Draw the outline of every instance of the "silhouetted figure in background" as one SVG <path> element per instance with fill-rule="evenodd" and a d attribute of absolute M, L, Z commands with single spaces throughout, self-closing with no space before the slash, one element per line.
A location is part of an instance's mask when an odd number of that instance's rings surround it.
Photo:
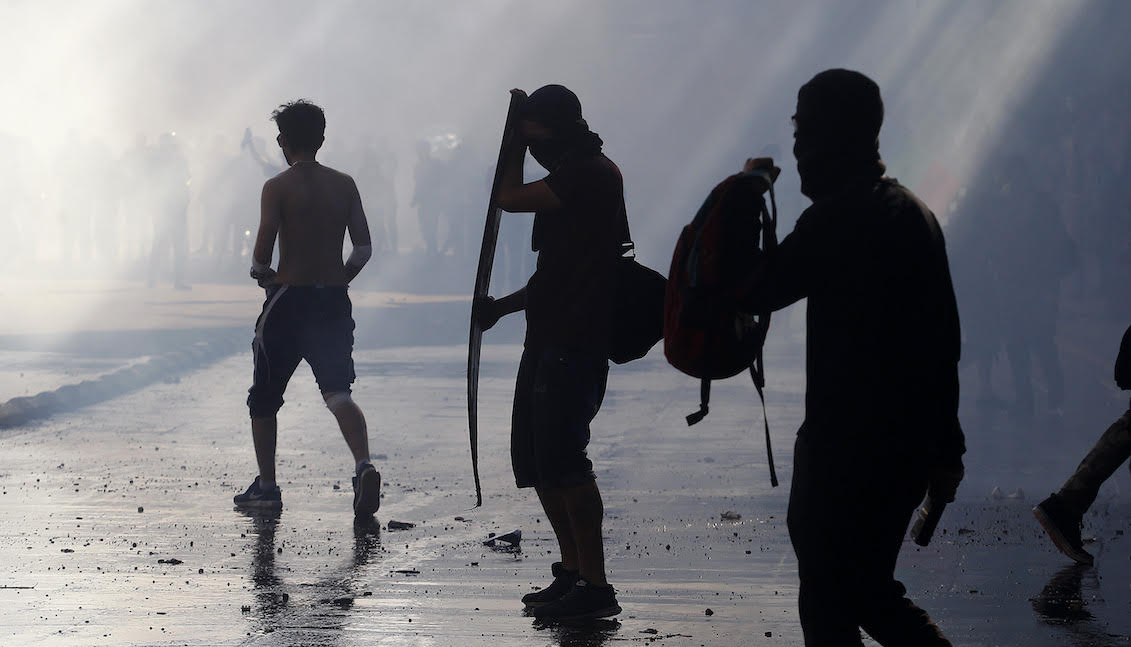
<path fill-rule="evenodd" d="M 450 250 L 459 263 L 473 262 L 473 254 L 470 245 L 472 238 L 470 230 L 471 220 L 468 215 L 477 212 L 483 194 L 479 191 L 478 173 L 481 167 L 469 142 L 465 139 L 454 149 L 452 159 L 447 163 L 445 211 L 448 223 L 446 237 L 443 248 L 446 254 Z"/>
<path fill-rule="evenodd" d="M 72 264 L 76 258 L 85 265 L 89 263 L 92 253 L 92 214 L 89 203 L 92 188 L 89 173 L 91 165 L 87 155 L 88 149 L 75 130 L 68 132 L 64 145 L 58 156 L 55 171 L 57 180 L 56 189 L 59 213 L 61 259 L 66 264 Z"/>
<path fill-rule="evenodd" d="M 246 151 L 252 160 L 259 166 L 266 177 L 273 177 L 284 170 L 283 167 L 276 163 L 268 160 L 264 151 L 265 143 L 262 137 L 254 137 L 251 132 L 250 128 L 246 128 L 241 144 L 241 149 Z"/>
<path fill-rule="evenodd" d="M 522 599 L 538 619 L 608 617 L 620 613 L 614 589 L 606 581 L 602 535 L 603 504 L 587 452 L 591 424 L 603 400 L 607 380 L 613 292 L 610 288 L 621 243 L 629 239 L 620 170 L 601 152 L 602 140 L 587 127 L 578 98 L 562 85 L 546 85 L 527 98 L 521 90 L 511 90 L 526 100 L 521 111 L 520 130 L 507 154 L 497 202 L 507 212 L 535 212 L 533 246 L 538 252 L 537 269 L 525 288 L 503 298 L 475 304 L 483 329 L 488 329 L 503 315 L 525 309 L 527 322 L 525 346 L 518 372 L 512 419 L 511 446 L 512 464 L 518 487 L 534 487 L 559 543 L 561 561 L 552 565 L 554 580 L 549 586 Z M 550 173 L 542 181 L 523 184 L 523 170 L 526 149 Z"/>
<path fill-rule="evenodd" d="M 1034 508 L 1035 515 L 1060 550 L 1080 564 L 1093 564 L 1093 556 L 1084 549 L 1080 530 L 1084 514 L 1095 501 L 1100 487 L 1119 467 L 1131 457 L 1131 407 L 1107 429 L 1073 474 L 1060 489 Z M 1123 336 L 1115 366 L 1115 380 L 1118 387 L 1125 390 L 1131 389 L 1131 326 Z"/>
<path fill-rule="evenodd" d="M 1029 170 L 1029 166 L 1020 156 L 1010 155 L 994 171 L 997 203 L 983 223 L 985 236 L 992 247 L 989 258 L 993 266 L 992 277 L 997 283 L 997 297 L 1000 301 L 1001 333 L 1012 372 L 1017 413 L 1024 419 L 1031 419 L 1035 413 L 1033 359 L 1038 363 L 1047 388 L 1047 409 L 1058 417 L 1064 404 L 1064 377 L 1056 342 L 1061 280 L 1079 264 L 1074 241 L 1068 235 L 1055 202 Z"/>
<path fill-rule="evenodd" d="M 356 180 L 368 199 L 369 205 L 366 210 L 370 226 L 374 254 L 379 256 L 389 250 L 389 242 L 386 229 L 387 201 L 382 195 L 382 191 L 386 190 L 389 184 L 383 176 L 384 170 L 379 154 L 368 138 L 356 152 L 358 168 Z"/>
<path fill-rule="evenodd" d="M 960 298 L 965 323 L 963 329 L 962 364 L 973 364 L 979 379 L 976 387 L 967 388 L 967 392 L 977 392 L 976 401 L 979 405 L 997 405 L 1003 403 L 993 390 L 992 378 L 994 364 L 1004 348 L 1003 301 L 1001 280 L 995 271 L 1000 260 L 996 258 L 995 241 L 988 231 L 997 211 L 1008 206 L 1002 203 L 999 192 L 987 178 L 960 201 L 948 225 L 947 235 L 953 263 L 953 278 L 956 292 Z"/>
<path fill-rule="evenodd" d="M 370 461 L 366 420 L 350 394 L 355 376 L 352 358 L 354 321 L 347 287 L 370 258 L 372 251 L 370 236 L 359 192 L 352 177 L 317 163 L 315 157 L 324 140 L 325 118 L 322 109 L 302 100 L 283 105 L 271 115 L 279 127 L 278 142 L 290 167 L 264 184 L 261 201 L 261 218 L 253 254 L 252 275 L 269 293 L 257 323 L 254 345 L 254 381 L 247 397 L 259 474 L 244 493 L 233 497 L 236 505 L 272 509 L 281 508 L 281 494 L 275 479 L 276 418 L 288 381 L 302 359 L 310 365 L 326 404 L 335 417 L 355 462 L 353 507 L 357 517 L 366 517 L 378 509 L 380 502 L 380 475 Z M 277 272 L 269 268 L 277 236 L 281 255 Z M 342 249 L 347 230 L 354 248 L 343 264 Z"/>
<path fill-rule="evenodd" d="M 189 204 L 189 188 L 190 174 L 187 161 L 172 133 L 165 133 L 150 157 L 149 171 L 151 175 L 149 179 L 153 193 L 153 237 L 148 278 L 148 283 L 151 287 L 157 282 L 159 273 L 171 250 L 173 282 L 176 289 L 190 289 L 185 280 L 188 244 L 187 212 Z"/>
<path fill-rule="evenodd" d="M 816 75 L 798 91 L 794 149 L 803 193 L 813 200 L 792 231 L 766 259 L 750 286 L 749 312 L 776 310 L 808 297 L 806 417 L 798 433 L 787 524 L 798 561 L 800 618 L 807 646 L 861 645 L 860 627 L 882 645 L 950 645 L 927 615 L 905 596 L 905 588 L 894 579 L 895 563 L 913 512 L 929 490 L 935 501 L 952 501 L 963 472 L 964 439 L 958 421 L 959 323 L 941 230 L 929 209 L 897 181 L 885 177 L 877 143 L 884 110 L 877 85 L 861 73 L 832 69 Z M 748 160 L 746 170 L 772 165 L 764 160 Z"/>
<path fill-rule="evenodd" d="M 123 257 L 126 263 L 136 268 L 136 274 L 140 275 L 147 271 L 145 268 L 151 249 L 153 213 L 158 209 L 156 198 L 156 189 L 149 176 L 149 168 L 153 156 L 153 152 L 146 136 L 139 132 L 130 147 L 123 153 L 119 163 L 123 185 L 121 199 L 124 233 L 122 241 Z"/>
<path fill-rule="evenodd" d="M 102 140 L 93 138 L 86 146 L 83 155 L 86 167 L 86 209 L 90 212 L 93 255 L 104 264 L 104 269 L 115 269 L 111 266 L 119 259 L 119 242 L 121 238 L 120 215 L 120 195 L 122 187 L 121 167 Z"/>
<path fill-rule="evenodd" d="M 0 209 L 0 269 L 6 270 L 10 266 L 17 268 L 26 268 L 29 260 L 34 259 L 37 248 L 38 228 L 44 225 L 42 210 L 43 200 L 40 194 L 43 189 L 36 175 L 38 164 L 32 149 L 24 139 L 0 131 L 0 147 L 7 152 L 0 161 L 0 195 L 5 196 L 5 207 Z"/>
<path fill-rule="evenodd" d="M 398 254 L 399 246 L 398 223 L 397 218 L 398 204 L 396 188 L 396 182 L 398 163 L 396 154 L 382 143 L 378 151 L 379 172 L 378 177 L 379 182 L 375 189 L 377 193 L 376 207 L 382 214 L 382 220 L 385 224 L 387 245 L 387 251 L 392 255 Z"/>
<path fill-rule="evenodd" d="M 259 208 L 256 187 L 262 174 L 275 167 L 269 164 L 265 167 L 257 162 L 254 155 L 243 150 L 250 144 L 245 130 L 245 140 L 241 142 L 241 150 L 227 159 L 222 168 L 221 176 L 217 178 L 222 203 L 217 202 L 221 215 L 221 245 L 216 251 L 225 257 L 225 267 L 241 261 L 246 262 L 245 255 L 250 255 L 253 242 L 247 232 L 255 230 Z"/>
<path fill-rule="evenodd" d="M 425 255 L 430 256 L 440 253 L 438 238 L 440 221 L 445 207 L 443 198 L 446 193 L 443 162 L 433 156 L 430 143 L 426 139 L 417 143 L 418 159 L 414 174 L 414 192 L 411 205 L 416 207 L 419 225 L 424 244 Z"/>

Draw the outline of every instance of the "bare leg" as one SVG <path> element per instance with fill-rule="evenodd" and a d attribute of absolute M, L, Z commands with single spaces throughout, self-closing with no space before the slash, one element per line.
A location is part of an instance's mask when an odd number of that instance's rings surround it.
<path fill-rule="evenodd" d="M 275 457 L 277 434 L 277 420 L 275 416 L 259 418 L 252 418 L 252 431 L 254 448 L 261 481 L 274 482 L 276 477 L 275 466 Z"/>
<path fill-rule="evenodd" d="M 347 400 L 335 405 L 331 410 L 337 420 L 342 434 L 351 452 L 356 463 L 369 460 L 370 455 L 368 442 L 366 421 L 362 412 L 355 402 Z M 331 393 L 323 393 L 324 399 L 330 397 Z"/>
<path fill-rule="evenodd" d="M 605 570 L 602 535 L 603 503 L 596 482 L 591 482 L 560 490 L 568 511 L 578 558 L 578 569 L 581 575 L 587 582 L 600 586 L 607 585 Z"/>
<path fill-rule="evenodd" d="M 565 498 L 561 489 L 547 490 L 536 488 L 540 500 L 557 538 L 561 555 L 561 562 L 564 569 L 571 571 L 578 571 L 579 563 L 575 536 Z"/>

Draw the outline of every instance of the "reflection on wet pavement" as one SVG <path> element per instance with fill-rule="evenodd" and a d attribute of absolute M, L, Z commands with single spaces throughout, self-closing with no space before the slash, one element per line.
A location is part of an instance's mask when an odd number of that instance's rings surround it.
<path fill-rule="evenodd" d="M 1038 595 L 1031 599 L 1033 609 L 1041 620 L 1048 624 L 1064 628 L 1065 637 L 1070 641 L 1066 644 L 1075 647 L 1104 647 L 1128 644 L 1127 638 L 1108 633 L 1107 624 L 1097 620 L 1087 607 L 1091 602 L 1098 601 L 1098 574 L 1093 566 L 1073 564 L 1062 569 L 1053 576 Z M 1087 600 L 1084 593 L 1085 581 L 1088 589 Z"/>
<path fill-rule="evenodd" d="M 253 583 L 256 603 L 253 608 L 245 608 L 245 612 L 257 631 L 265 635 L 274 634 L 277 640 L 294 640 L 301 636 L 302 644 L 338 645 L 340 631 L 350 622 L 349 612 L 354 608 L 356 599 L 372 595 L 371 591 L 359 591 L 361 569 L 367 565 L 380 547 L 380 523 L 372 516 L 354 519 L 352 549 L 347 560 L 326 571 L 319 572 L 316 581 L 289 583 L 280 574 L 276 564 L 276 557 L 283 552 L 281 546 L 276 547 L 276 536 L 283 522 L 283 511 L 252 511 L 237 508 L 237 512 L 251 521 L 249 531 L 255 535 L 255 541 L 250 568 L 250 578 Z"/>
<path fill-rule="evenodd" d="M 611 619 L 596 619 L 565 622 L 556 622 L 534 621 L 533 627 L 541 633 L 549 634 L 556 645 L 563 647 L 603 647 L 609 640 L 614 638 L 621 629 L 621 622 Z"/>

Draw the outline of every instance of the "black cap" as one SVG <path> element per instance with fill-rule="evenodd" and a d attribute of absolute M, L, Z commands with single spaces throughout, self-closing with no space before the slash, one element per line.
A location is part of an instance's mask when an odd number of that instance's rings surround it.
<path fill-rule="evenodd" d="M 582 114 L 580 101 L 574 93 L 564 86 L 556 84 L 550 84 L 542 87 L 530 94 L 524 106 L 522 115 L 523 119 L 534 121 L 552 129 L 566 129 L 578 125 L 582 118 Z"/>

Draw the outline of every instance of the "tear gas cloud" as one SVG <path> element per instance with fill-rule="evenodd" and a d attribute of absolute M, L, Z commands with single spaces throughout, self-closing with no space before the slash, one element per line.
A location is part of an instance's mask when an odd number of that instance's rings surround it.
<path fill-rule="evenodd" d="M 131 148 L 170 132 L 190 163 L 190 250 L 206 248 L 212 212 L 225 208 L 215 190 L 224 165 L 240 155 L 244 129 L 250 127 L 263 153 L 281 165 L 267 114 L 283 100 L 306 96 L 324 106 L 329 118 L 323 160 L 355 172 L 366 147 L 382 151 L 395 170 L 400 246 L 407 251 L 420 244 L 411 201 L 415 142 L 453 136 L 470 177 L 465 217 L 478 226 L 509 87 L 535 88 L 547 82 L 564 82 L 581 96 L 588 119 L 624 172 L 630 213 L 644 259 L 662 265 L 679 227 L 714 180 L 773 143 L 785 171 L 783 212 L 803 206 L 788 191 L 794 188 L 789 120 L 797 88 L 815 72 L 830 66 L 856 67 L 877 79 L 886 95 L 888 118 L 881 145 L 893 173 L 927 195 L 939 214 L 1002 136 L 1015 109 L 1041 81 L 1041 73 L 1088 4 L 1080 2 L 915 2 L 866 3 L 626 2 L 529 3 L 506 1 L 386 3 L 214 2 L 4 3 L 0 51 L 7 62 L 1 129 L 9 150 L 6 223 L 9 256 L 58 257 L 57 213 L 65 193 L 89 190 L 66 181 L 64 165 L 89 157 L 91 166 L 118 167 Z M 254 229 L 261 172 L 253 167 L 225 202 L 241 201 L 240 229 Z M 146 182 L 145 173 L 118 183 Z"/>
<path fill-rule="evenodd" d="M 1127 232 L 1104 215 L 1127 191 L 1112 181 L 1106 194 L 1090 183 L 1096 170 L 1126 168 L 1128 47 L 1120 31 L 1131 13 L 1126 4 L 1067 0 L 832 2 L 658 1 L 538 3 L 504 0 L 394 2 L 153 2 L 109 0 L 98 2 L 7 2 L 0 6 L 0 56 L 5 62 L 0 138 L 6 150 L 0 161 L 0 267 L 7 276 L 153 278 L 148 259 L 163 210 L 187 209 L 186 227 L 171 234 L 185 246 L 187 279 L 194 282 L 244 282 L 262 182 L 282 162 L 267 115 L 281 102 L 305 96 L 325 108 L 329 125 L 320 160 L 357 176 L 367 211 L 383 235 L 385 251 L 359 280 L 366 287 L 452 294 L 468 293 L 509 89 L 563 83 L 580 95 L 588 122 L 624 173 L 629 216 L 642 261 L 665 270 L 678 232 L 713 184 L 752 155 L 773 154 L 784 170 L 778 189 L 783 236 L 804 207 L 791 154 L 791 115 L 799 86 L 823 68 L 848 66 L 874 77 L 885 95 L 886 117 L 880 145 L 890 173 L 919 193 L 949 230 L 969 214 L 973 239 L 993 214 L 969 198 L 1026 182 L 1056 207 L 1078 249 L 1081 269 L 1070 290 L 1105 298 L 1127 257 L 1112 244 Z M 438 210 L 437 260 L 425 262 L 418 210 Z M 506 217 L 501 243 L 528 247 L 529 219 Z M 533 269 L 526 250 L 495 272 L 520 280 Z M 955 271 L 965 327 L 978 324 L 981 304 L 967 297 Z M 950 240 L 952 265 L 966 262 L 961 226 Z M 1009 158 L 1025 161 L 1025 178 L 1000 173 Z M 421 155 L 437 158 L 439 173 L 419 173 Z"/>

